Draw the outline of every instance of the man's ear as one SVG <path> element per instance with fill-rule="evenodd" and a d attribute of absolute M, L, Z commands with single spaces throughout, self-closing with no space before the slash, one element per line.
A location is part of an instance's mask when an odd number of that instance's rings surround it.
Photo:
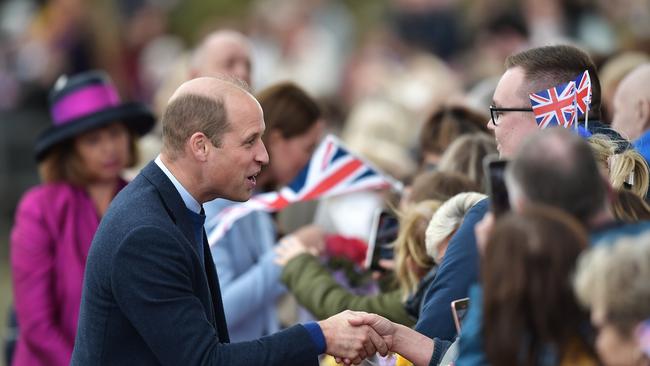
<path fill-rule="evenodd" d="M 637 117 L 641 124 L 641 134 L 649 130 L 650 130 L 650 99 L 646 98 L 642 98 L 637 102 L 636 111 Z"/>
<path fill-rule="evenodd" d="M 207 136 L 201 132 L 195 132 L 189 137 L 188 142 L 188 148 L 191 155 L 197 160 L 202 162 L 207 161 L 207 157 L 209 153 L 209 148 L 211 145 L 211 143 Z"/>

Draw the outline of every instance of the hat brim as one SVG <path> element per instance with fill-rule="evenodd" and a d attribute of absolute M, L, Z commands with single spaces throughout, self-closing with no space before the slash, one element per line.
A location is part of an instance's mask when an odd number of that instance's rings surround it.
<path fill-rule="evenodd" d="M 139 103 L 126 103 L 119 106 L 103 110 L 100 112 L 67 123 L 61 126 L 52 126 L 39 135 L 36 141 L 35 148 L 35 158 L 39 163 L 55 145 L 74 137 L 84 132 L 115 122 L 123 122 L 139 136 L 146 134 L 152 129 L 155 123 L 155 118 L 148 108 Z"/>

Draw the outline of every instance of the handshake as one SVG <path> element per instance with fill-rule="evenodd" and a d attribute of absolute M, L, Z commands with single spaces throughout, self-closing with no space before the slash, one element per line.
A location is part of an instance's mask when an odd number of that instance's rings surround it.
<path fill-rule="evenodd" d="M 318 322 L 324 335 L 327 347 L 326 353 L 334 356 L 338 361 L 347 364 L 359 364 L 364 359 L 378 353 L 383 356 L 387 355 L 389 351 L 398 353 L 407 358 L 416 365 L 427 365 L 433 353 L 433 341 L 427 337 L 405 326 L 394 323 L 376 314 L 346 310 L 325 320 Z"/>

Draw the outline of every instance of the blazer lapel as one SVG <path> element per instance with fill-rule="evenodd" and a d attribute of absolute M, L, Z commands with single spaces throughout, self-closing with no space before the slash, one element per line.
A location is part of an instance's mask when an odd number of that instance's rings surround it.
<path fill-rule="evenodd" d="M 170 217 L 179 228 L 190 243 L 195 243 L 194 232 L 193 225 L 189 217 L 185 212 L 187 209 L 180 195 L 173 184 L 161 169 L 152 161 L 146 166 L 142 170 L 141 174 L 155 186 L 158 191 Z M 216 328 L 220 342 L 226 343 L 229 342 L 229 336 L 227 328 L 218 279 L 211 254 L 208 246 L 205 231 L 203 233 L 204 269 L 205 267 L 204 276 L 207 281 L 211 305 L 207 308 L 211 310 L 207 315 L 210 321 Z M 192 245 L 194 251 L 199 245 Z"/>
<path fill-rule="evenodd" d="M 218 276 L 216 271 L 211 253 L 205 232 L 204 233 L 204 251 L 205 265 L 208 283 L 214 306 L 213 309 L 213 315 L 216 320 L 216 325 L 220 342 L 225 343 L 229 343 L 229 335 L 223 305 Z"/>

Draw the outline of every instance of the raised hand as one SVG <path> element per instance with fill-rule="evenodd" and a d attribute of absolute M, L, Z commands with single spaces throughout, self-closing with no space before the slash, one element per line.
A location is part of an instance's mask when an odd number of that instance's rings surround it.
<path fill-rule="evenodd" d="M 315 253 L 305 246 L 302 242 L 291 235 L 285 237 L 280 240 L 280 244 L 274 248 L 276 255 L 274 262 L 279 265 L 283 267 L 292 259 L 301 254 L 305 253 L 309 253 L 315 256 Z"/>
<path fill-rule="evenodd" d="M 353 320 L 358 318 L 365 314 L 347 310 L 320 322 L 319 323 L 325 337 L 327 348 L 326 353 L 333 356 L 347 364 L 359 364 L 364 359 L 373 355 L 377 352 L 385 356 L 389 350 L 383 338 L 371 327 L 363 324 L 353 325 Z"/>
<path fill-rule="evenodd" d="M 325 248 L 325 234 L 323 230 L 319 226 L 313 225 L 306 225 L 301 227 L 292 233 L 290 236 L 298 240 L 312 253 L 316 255 L 324 252 Z"/>

